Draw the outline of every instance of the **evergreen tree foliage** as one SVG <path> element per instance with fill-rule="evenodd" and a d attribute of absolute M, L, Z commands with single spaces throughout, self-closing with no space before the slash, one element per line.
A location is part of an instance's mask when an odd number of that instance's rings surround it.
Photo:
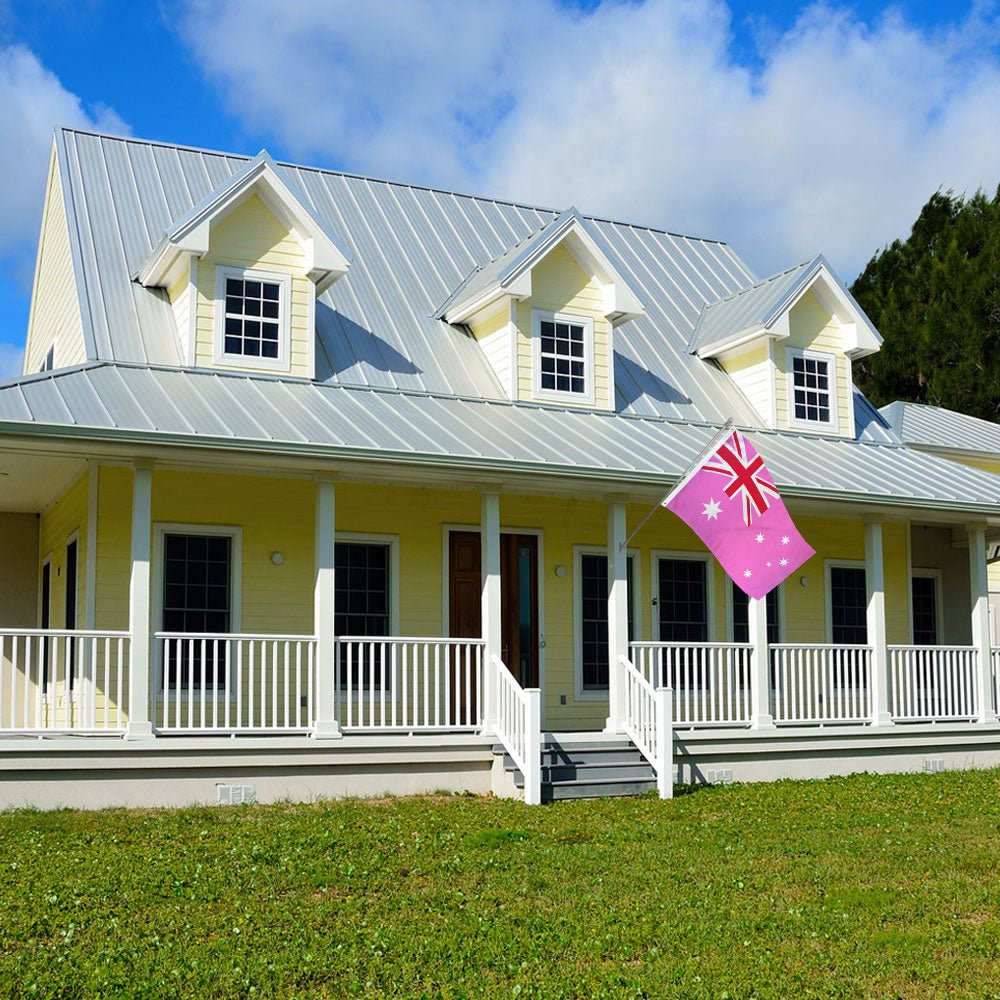
<path fill-rule="evenodd" d="M 855 364 L 855 378 L 860 388 L 879 406 L 896 399 L 930 403 L 994 421 L 1000 420 L 1000 188 L 991 200 L 981 190 L 966 200 L 951 193 L 936 192 L 923 207 L 906 241 L 896 241 L 875 255 L 850 289 L 885 340 L 880 352 Z"/>

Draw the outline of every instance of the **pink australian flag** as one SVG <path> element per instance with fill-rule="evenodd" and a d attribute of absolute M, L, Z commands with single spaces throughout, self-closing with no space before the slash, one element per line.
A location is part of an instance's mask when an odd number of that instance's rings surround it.
<path fill-rule="evenodd" d="M 703 541 L 736 584 L 751 597 L 759 599 L 764 597 L 815 553 L 795 527 L 762 459 L 744 435 L 734 430 L 725 432 L 706 460 L 687 475 L 661 504 L 681 517 Z"/>

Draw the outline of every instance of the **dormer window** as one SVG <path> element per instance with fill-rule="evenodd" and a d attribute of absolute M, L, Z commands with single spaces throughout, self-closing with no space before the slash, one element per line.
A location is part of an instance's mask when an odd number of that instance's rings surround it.
<path fill-rule="evenodd" d="M 534 396 L 538 398 L 578 402 L 593 402 L 593 322 L 592 318 L 535 310 L 533 314 L 533 350 Z"/>
<path fill-rule="evenodd" d="M 288 370 L 288 317 L 290 286 L 289 275 L 219 266 L 217 286 L 216 360 L 219 364 Z"/>
<path fill-rule="evenodd" d="M 790 425 L 830 428 L 836 426 L 835 401 L 835 372 L 834 359 L 831 355 L 813 351 L 789 349 L 789 386 L 791 402 Z"/>

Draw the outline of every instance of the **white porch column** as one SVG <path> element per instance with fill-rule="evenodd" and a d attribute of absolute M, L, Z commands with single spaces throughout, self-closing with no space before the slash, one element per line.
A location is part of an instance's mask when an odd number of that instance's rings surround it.
<path fill-rule="evenodd" d="M 129 621 L 130 643 L 129 666 L 128 719 L 125 734 L 125 740 L 151 739 L 153 735 L 150 713 L 151 622 L 150 580 L 152 463 L 137 462 L 133 465 L 133 487 L 131 533 L 131 566 L 129 596 Z"/>
<path fill-rule="evenodd" d="M 887 634 L 885 616 L 885 591 L 882 524 L 880 520 L 872 519 L 864 523 L 866 587 L 867 591 L 867 631 L 868 645 L 872 648 L 870 682 L 872 723 L 877 726 L 893 725 L 889 706 Z"/>
<path fill-rule="evenodd" d="M 317 477 L 316 486 L 314 605 L 314 630 L 317 638 L 316 653 L 316 717 L 313 735 L 316 739 L 337 738 L 342 735 L 336 716 L 337 654 L 335 638 L 335 483 L 334 477 Z"/>
<path fill-rule="evenodd" d="M 988 724 L 998 722 L 997 713 L 993 704 L 992 654 L 989 617 L 989 599 L 985 526 L 971 524 L 968 528 L 972 610 L 972 629 L 973 643 L 978 653 L 979 669 L 977 673 L 978 722 Z"/>
<path fill-rule="evenodd" d="M 767 729 L 774 728 L 774 724 L 770 701 L 770 660 L 767 629 L 767 603 L 766 597 L 762 599 L 748 598 L 748 636 L 751 647 L 751 729 Z"/>
<path fill-rule="evenodd" d="M 485 686 L 483 703 L 484 727 L 485 732 L 495 731 L 497 720 L 497 701 L 498 697 L 497 678 L 493 665 L 493 657 L 501 658 L 501 593 L 500 498 L 498 489 L 486 488 L 481 495 L 481 617 L 482 637 L 485 642 L 485 654 L 484 672 Z"/>
<path fill-rule="evenodd" d="M 607 538 L 608 588 L 608 648 L 609 712 L 605 731 L 612 733 L 624 733 L 625 697 L 625 678 L 619 664 L 620 657 L 629 655 L 628 636 L 628 606 L 626 532 L 626 503 L 609 497 L 608 505 Z"/>

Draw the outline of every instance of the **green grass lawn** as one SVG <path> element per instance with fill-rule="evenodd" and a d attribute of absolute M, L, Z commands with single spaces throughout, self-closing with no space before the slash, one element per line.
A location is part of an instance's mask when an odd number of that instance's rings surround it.
<path fill-rule="evenodd" d="M 0 814 L 0 994 L 7 996 L 306 997 L 330 996 L 509 997 L 1000 997 L 1000 771 L 842 779 L 708 788 L 663 803 L 653 798 L 559 804 L 536 808 L 499 800 L 455 797 L 172 811 L 25 812 Z"/>

